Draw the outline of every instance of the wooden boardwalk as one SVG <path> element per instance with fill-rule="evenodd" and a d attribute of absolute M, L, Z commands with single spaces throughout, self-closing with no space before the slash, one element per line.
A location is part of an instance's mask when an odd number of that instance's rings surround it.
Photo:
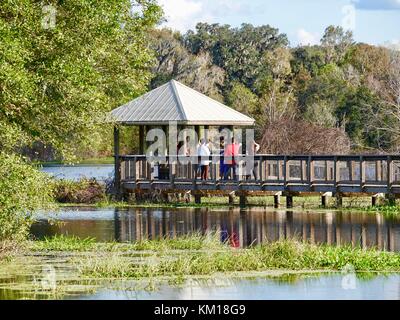
<path fill-rule="evenodd" d="M 220 160 L 219 156 L 209 156 L 211 160 L 209 178 L 205 183 L 196 177 L 196 165 L 192 164 L 196 159 L 192 157 L 180 157 L 178 162 L 174 156 L 166 157 L 164 163 L 155 166 L 150 164 L 143 155 L 125 155 L 116 158 L 116 180 L 122 192 L 140 192 L 157 189 L 166 192 L 189 192 L 198 197 L 207 194 L 235 194 L 242 197 L 260 195 L 281 195 L 289 197 L 288 204 L 290 206 L 291 197 L 314 194 L 323 196 L 328 195 L 333 195 L 337 197 L 356 195 L 370 195 L 376 197 L 380 195 L 386 195 L 389 199 L 394 199 L 400 196 L 400 155 L 326 155 L 300 156 L 256 155 L 254 161 L 257 179 L 246 177 L 245 158 L 239 156 L 238 175 L 236 180 L 222 180 L 219 173 Z"/>

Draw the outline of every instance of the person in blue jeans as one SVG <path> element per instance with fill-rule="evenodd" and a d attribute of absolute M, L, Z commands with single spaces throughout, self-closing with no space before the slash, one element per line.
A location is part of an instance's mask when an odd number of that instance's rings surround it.
<path fill-rule="evenodd" d="M 221 137 L 220 140 L 220 165 L 219 169 L 220 179 L 225 179 L 225 178 L 227 167 L 224 162 L 224 148 L 225 146 L 224 141 L 224 137 Z"/>

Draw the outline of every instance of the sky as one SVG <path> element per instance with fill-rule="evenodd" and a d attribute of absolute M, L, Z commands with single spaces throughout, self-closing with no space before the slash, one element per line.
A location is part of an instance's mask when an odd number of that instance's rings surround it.
<path fill-rule="evenodd" d="M 288 36 L 291 46 L 314 44 L 318 43 L 327 25 L 339 25 L 348 30 L 352 30 L 356 41 L 371 44 L 393 46 L 400 50 L 400 0 L 158 0 L 164 10 L 167 21 L 162 25 L 183 32 L 189 29 L 194 29 L 197 22 L 228 24 L 234 27 L 238 27 L 243 23 L 250 23 L 256 26 L 268 24 L 277 28 Z"/>

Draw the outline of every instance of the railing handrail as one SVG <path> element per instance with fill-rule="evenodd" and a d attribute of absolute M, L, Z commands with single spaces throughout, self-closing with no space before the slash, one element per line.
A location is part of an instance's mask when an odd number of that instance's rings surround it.
<path fill-rule="evenodd" d="M 277 160 L 275 159 L 284 160 L 285 158 L 288 160 L 305 160 L 309 159 L 316 161 L 321 160 L 340 161 L 351 160 L 358 161 L 362 157 L 364 161 L 373 160 L 386 160 L 390 158 L 392 160 L 400 160 L 400 154 L 380 155 L 365 155 L 361 154 L 355 155 L 285 155 L 263 154 L 258 154 L 254 155 L 254 160 Z M 186 159 L 199 158 L 206 159 L 207 157 L 203 156 L 193 155 L 189 156 L 181 155 L 167 155 L 163 156 L 162 155 L 158 156 L 152 156 L 163 158 L 167 160 L 172 157 L 174 159 L 178 158 L 181 159 Z M 119 155 L 118 157 L 123 160 L 124 159 L 134 159 L 132 158 L 140 159 L 147 158 L 147 155 L 141 155 Z M 221 154 L 213 154 L 208 157 L 209 161 L 215 158 L 220 158 L 225 156 Z M 242 158 L 252 155 L 239 154 L 235 157 Z"/>

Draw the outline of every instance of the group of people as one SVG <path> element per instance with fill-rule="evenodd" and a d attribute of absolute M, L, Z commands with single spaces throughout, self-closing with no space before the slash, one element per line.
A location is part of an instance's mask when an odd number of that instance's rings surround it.
<path fill-rule="evenodd" d="M 238 165 L 238 160 L 240 145 L 233 137 L 229 143 L 225 144 L 225 139 L 221 136 L 219 150 L 220 158 L 220 171 L 219 169 L 220 179 L 228 180 L 229 176 L 232 179 L 237 179 Z M 197 147 L 197 155 L 201 158 L 197 170 L 197 174 L 203 181 L 207 180 L 209 172 L 210 159 L 209 158 L 212 152 L 212 146 L 213 144 L 211 140 L 205 141 L 207 139 L 201 138 Z M 260 146 L 253 140 L 247 153 L 251 160 L 260 148 Z M 258 163 L 253 161 L 251 162 L 251 171 L 245 175 L 249 180 L 253 174 L 255 180 L 258 177 L 257 171 Z M 190 150 L 186 148 L 185 155 L 187 156 L 191 156 Z M 188 143 L 189 137 L 186 138 Z"/>

